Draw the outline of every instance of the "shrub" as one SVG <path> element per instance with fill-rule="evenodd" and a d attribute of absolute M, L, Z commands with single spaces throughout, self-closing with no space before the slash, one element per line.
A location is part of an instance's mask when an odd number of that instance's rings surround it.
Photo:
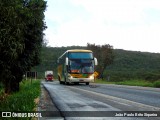
<path fill-rule="evenodd" d="M 153 85 L 154 87 L 159 88 L 160 88 L 160 80 L 156 81 L 153 83 Z"/>
<path fill-rule="evenodd" d="M 36 80 L 32 81 L 32 84 L 29 80 L 21 82 L 20 87 L 20 91 L 6 96 L 5 95 L 1 89 L 0 94 L 0 111 L 12 111 L 12 112 L 16 111 L 25 112 L 30 111 L 34 111 L 35 106 L 36 108 L 36 103 L 34 102 L 35 98 L 39 97 L 40 95 L 40 80 Z M 23 118 L 5 118 L 5 120 L 20 120 Z M 30 118 L 24 118 L 24 120 L 30 120 Z"/>

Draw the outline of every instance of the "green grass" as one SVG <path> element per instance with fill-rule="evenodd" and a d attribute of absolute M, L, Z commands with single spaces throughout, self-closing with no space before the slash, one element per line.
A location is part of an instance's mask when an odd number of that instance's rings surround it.
<path fill-rule="evenodd" d="M 154 82 L 153 85 L 154 87 L 159 88 L 160 88 L 160 80 L 158 80 Z"/>
<path fill-rule="evenodd" d="M 39 97 L 40 95 L 40 81 L 38 80 L 33 80 L 32 83 L 32 85 L 30 81 L 26 81 L 26 80 L 20 83 L 20 91 L 12 94 L 10 95 L 4 95 L 5 98 L 0 101 L 0 111 L 9 111 L 13 112 L 15 111 L 28 112 L 26 111 L 30 112 L 34 110 L 33 109 L 36 107 L 36 103 L 34 102 L 35 98 Z M 11 119 L 13 120 L 13 118 L 6 118 L 6 120 L 11 120 Z M 31 119 L 29 118 L 24 118 L 26 120 Z M 1 90 L 1 94 L 0 95 L 2 95 L 2 91 L 4 90 Z M 19 120 L 22 119 L 22 118 L 19 118 Z M 15 118 L 16 120 L 18 119 L 16 118 Z"/>
<path fill-rule="evenodd" d="M 145 80 L 129 80 L 127 81 L 118 82 L 116 83 L 120 85 L 124 85 L 137 86 L 149 87 L 153 87 L 153 83 L 150 82 Z"/>
<path fill-rule="evenodd" d="M 154 81 L 156 82 L 152 82 L 145 80 L 135 79 L 131 80 L 127 80 L 119 82 L 113 82 L 100 79 L 98 79 L 97 78 L 96 83 L 107 84 L 114 84 L 123 85 L 136 86 L 151 87 L 155 87 L 160 88 L 160 80 Z"/>
<path fill-rule="evenodd" d="M 95 81 L 96 83 L 105 84 L 115 84 L 117 82 L 113 82 L 105 80 L 100 79 L 96 79 Z"/>

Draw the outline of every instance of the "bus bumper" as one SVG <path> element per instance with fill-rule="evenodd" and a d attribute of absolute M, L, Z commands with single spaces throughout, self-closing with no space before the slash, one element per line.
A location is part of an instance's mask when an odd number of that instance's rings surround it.
<path fill-rule="evenodd" d="M 70 78 L 69 77 L 68 82 L 70 82 L 77 83 L 75 82 L 81 83 L 94 82 L 94 79 L 88 78 Z"/>

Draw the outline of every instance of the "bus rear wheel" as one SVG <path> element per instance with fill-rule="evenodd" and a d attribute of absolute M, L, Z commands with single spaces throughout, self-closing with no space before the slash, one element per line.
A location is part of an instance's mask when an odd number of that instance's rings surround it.
<path fill-rule="evenodd" d="M 63 83 L 60 78 L 60 76 L 58 76 L 59 83 L 62 84 L 63 84 Z"/>
<path fill-rule="evenodd" d="M 59 81 L 60 84 L 64 84 L 64 82 L 63 81 Z"/>

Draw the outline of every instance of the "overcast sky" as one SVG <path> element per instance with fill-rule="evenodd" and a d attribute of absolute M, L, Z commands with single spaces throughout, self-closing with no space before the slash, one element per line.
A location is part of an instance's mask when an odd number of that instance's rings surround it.
<path fill-rule="evenodd" d="M 44 37 L 49 41 L 48 46 L 55 47 L 68 46 L 77 45 L 81 46 L 85 46 L 89 43 L 94 43 L 98 45 L 106 44 L 110 44 L 116 49 L 120 49 L 140 51 L 155 52 L 160 53 L 160 0 L 46 0 L 48 5 L 47 9 L 45 13 L 45 20 L 48 28 L 44 32 L 46 36 Z"/>

